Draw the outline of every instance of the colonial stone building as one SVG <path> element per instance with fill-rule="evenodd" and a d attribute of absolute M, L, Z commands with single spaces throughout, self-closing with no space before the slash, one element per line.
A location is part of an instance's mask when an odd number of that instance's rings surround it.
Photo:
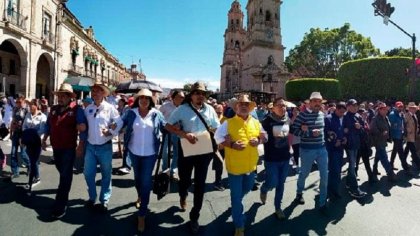
<path fill-rule="evenodd" d="M 282 40 L 280 22 L 280 12 L 281 0 L 248 0 L 246 8 L 247 12 L 247 28 L 244 27 L 244 16 L 239 2 L 235 0 L 231 5 L 228 15 L 228 25 L 224 35 L 225 41 L 223 58 L 223 62 L 221 66 L 221 79 L 220 90 L 222 98 L 226 98 L 231 97 L 240 92 L 251 92 L 255 94 L 265 94 L 269 97 L 285 95 L 284 87 L 289 75 L 284 64 L 284 51 L 285 47 L 282 44 Z"/>
<path fill-rule="evenodd" d="M 55 90 L 66 78 L 74 76 L 84 76 L 92 80 L 99 79 L 111 85 L 129 79 L 129 75 L 125 67 L 114 57 L 95 39 L 92 26 L 85 29 L 77 19 L 65 5 L 66 0 L 0 0 L 0 90 L 9 95 L 21 94 L 31 98 L 39 98 L 43 95 L 50 100 L 52 99 L 51 92 Z"/>

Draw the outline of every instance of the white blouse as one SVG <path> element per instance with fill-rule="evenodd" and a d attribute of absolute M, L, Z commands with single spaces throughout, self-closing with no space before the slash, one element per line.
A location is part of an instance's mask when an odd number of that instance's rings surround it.
<path fill-rule="evenodd" d="M 133 130 L 128 147 L 131 152 L 136 155 L 141 156 L 150 156 L 156 154 L 154 143 L 154 126 L 152 117 L 156 110 L 152 109 L 143 119 L 140 115 L 137 108 L 131 109 L 136 113 L 136 118 L 133 124 Z"/>

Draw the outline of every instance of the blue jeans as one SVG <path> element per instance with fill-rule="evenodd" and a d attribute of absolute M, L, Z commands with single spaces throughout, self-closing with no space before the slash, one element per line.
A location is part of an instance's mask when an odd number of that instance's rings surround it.
<path fill-rule="evenodd" d="M 392 169 L 390 164 L 388 160 L 387 152 L 386 151 L 386 147 L 383 147 L 375 146 L 376 152 L 375 159 L 379 160 L 387 173 L 389 176 L 392 172 Z"/>
<path fill-rule="evenodd" d="M 73 176 L 73 165 L 75 161 L 76 153 L 75 149 L 53 149 L 53 154 L 56 168 L 59 173 L 59 183 L 56 196 L 54 205 L 54 209 L 59 210 L 64 210 L 68 202 L 69 194 L 71 187 Z"/>
<path fill-rule="evenodd" d="M 147 212 L 150 197 L 150 193 L 152 188 L 152 173 L 155 165 L 156 159 L 156 155 L 146 156 L 139 156 L 132 153 L 129 151 L 129 157 L 132 161 L 132 167 L 134 171 L 135 185 L 137 192 L 138 196 L 141 200 L 140 207 L 138 211 L 138 216 L 145 216 Z"/>
<path fill-rule="evenodd" d="M 255 178 L 255 172 L 251 172 L 251 173 L 239 175 L 228 174 L 228 178 L 230 190 L 232 210 L 232 214 L 233 222 L 236 228 L 244 228 L 246 219 L 245 215 L 243 213 L 243 206 L 242 201 L 244 197 L 252 188 L 254 184 Z"/>
<path fill-rule="evenodd" d="M 269 162 L 267 161 L 263 164 L 265 165 L 266 177 L 265 181 L 261 187 L 261 193 L 265 194 L 269 191 L 275 187 L 276 188 L 274 202 L 275 210 L 281 209 L 281 202 L 283 197 L 284 189 L 284 184 L 288 174 L 290 166 L 289 164 L 289 160 L 285 161 L 277 162 Z"/>
<path fill-rule="evenodd" d="M 308 149 L 300 148 L 301 167 L 297 183 L 297 193 L 302 194 L 305 187 L 305 181 L 311 170 L 312 164 L 316 161 L 319 170 L 320 176 L 320 182 L 319 186 L 320 192 L 319 202 L 319 206 L 324 206 L 326 203 L 327 192 L 328 178 L 328 154 L 325 147 L 322 147 L 317 149 Z"/>
<path fill-rule="evenodd" d="M 86 144 L 84 176 L 88 187 L 89 199 L 95 203 L 97 195 L 95 178 L 96 176 L 97 165 L 99 164 L 101 172 L 102 177 L 101 182 L 101 190 L 99 200 L 102 204 L 108 203 L 110 197 L 112 192 L 111 184 L 112 164 L 112 143 L 108 143 L 101 145 L 93 145 L 88 142 Z"/>
<path fill-rule="evenodd" d="M 170 173 L 176 173 L 177 171 L 178 150 L 178 146 L 179 138 L 178 136 L 174 134 L 173 134 L 168 135 L 170 136 L 166 135 L 163 148 L 162 164 L 162 168 L 164 171 L 168 169 L 168 137 L 170 137 L 171 141 L 172 152 L 172 156 L 170 162 Z"/>
<path fill-rule="evenodd" d="M 357 179 L 355 170 L 356 166 L 356 162 L 358 151 L 358 149 L 347 149 L 346 152 L 348 156 L 348 159 L 349 165 L 346 179 L 346 183 L 348 187 L 349 185 L 349 190 L 353 192 L 357 192 L 359 188 L 358 187 Z"/>
<path fill-rule="evenodd" d="M 21 154 L 21 158 L 24 164 L 28 166 L 28 171 L 30 168 L 30 163 L 29 158 L 26 152 L 26 148 L 20 145 L 19 142 L 20 137 L 12 137 L 12 141 L 11 154 L 10 153 L 11 159 L 11 168 L 12 174 L 19 174 L 19 163 L 17 155 L 19 146 L 20 146 Z"/>
<path fill-rule="evenodd" d="M 334 195 L 340 194 L 339 193 L 339 187 L 341 180 L 341 172 L 343 164 L 343 155 L 344 153 L 342 149 L 332 149 L 328 150 L 328 167 L 329 165 L 328 172 L 328 193 Z"/>

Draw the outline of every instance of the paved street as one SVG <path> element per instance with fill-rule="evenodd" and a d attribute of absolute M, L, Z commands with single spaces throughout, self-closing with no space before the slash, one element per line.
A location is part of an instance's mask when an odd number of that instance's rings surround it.
<path fill-rule="evenodd" d="M 291 176 L 287 179 L 283 204 L 288 220 L 280 222 L 273 215 L 273 202 L 274 192 L 269 192 L 267 205 L 261 205 L 259 201 L 259 191 L 251 192 L 245 199 L 245 208 L 248 220 L 245 235 L 402 235 L 419 235 L 420 204 L 419 193 L 420 180 L 416 178 L 409 179 L 402 172 L 398 173 L 399 181 L 395 184 L 388 183 L 385 177 L 379 176 L 380 182 L 372 186 L 364 182 L 367 178 L 362 164 L 359 170 L 361 188 L 369 195 L 360 201 L 353 200 L 342 188 L 343 198 L 330 204 L 330 214 L 326 217 L 314 209 L 318 191 L 318 172 L 313 172 L 306 181 L 307 190 L 304 194 L 306 204 L 297 206 L 292 204 L 296 188 L 296 176 Z M 52 204 L 58 182 L 58 175 L 54 165 L 47 164 L 52 152 L 43 152 L 41 168 L 41 184 L 35 187 L 33 196 L 26 196 L 24 189 L 27 179 L 23 173 L 15 183 L 11 183 L 4 179 L 0 182 L 0 234 L 5 235 L 136 235 L 136 220 L 134 203 L 136 196 L 132 174 L 124 176 L 113 176 L 113 191 L 107 215 L 100 215 L 90 212 L 82 206 L 87 198 L 86 185 L 82 174 L 74 176 L 68 211 L 62 219 L 53 222 L 49 215 L 49 209 Z M 188 221 L 188 212 L 180 212 L 176 183 L 172 187 L 172 193 L 157 202 L 156 195 L 151 195 L 150 211 L 146 219 L 146 231 L 143 235 L 190 235 L 185 223 Z M 213 190 L 211 183 L 214 179 L 213 171 L 210 171 L 207 179 L 208 189 L 199 221 L 201 225 L 200 235 L 233 235 L 234 228 L 230 214 L 230 204 L 229 189 L 222 192 Z M 4 152 L 8 154 L 10 150 L 10 142 L 0 142 Z M 122 159 L 114 159 L 113 166 L 119 167 Z M 188 199 L 188 207 L 192 206 L 192 193 Z M 264 168 L 259 165 L 259 173 Z M 380 172 L 385 172 L 380 166 Z"/>

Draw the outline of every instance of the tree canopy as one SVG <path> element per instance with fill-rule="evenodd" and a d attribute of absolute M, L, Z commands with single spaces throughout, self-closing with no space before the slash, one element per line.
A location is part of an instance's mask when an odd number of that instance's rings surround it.
<path fill-rule="evenodd" d="M 347 61 L 380 55 L 380 51 L 374 47 L 370 39 L 350 29 L 350 24 L 346 23 L 341 28 L 327 29 L 311 28 L 308 34 L 306 33 L 301 43 L 290 50 L 289 55 L 286 59 L 285 63 L 289 70 L 296 77 L 308 77 L 312 78 L 317 77 L 332 78 L 336 78 L 337 72 L 340 66 Z"/>
<path fill-rule="evenodd" d="M 391 57 L 395 56 L 406 57 L 412 57 L 412 49 L 410 48 L 405 49 L 407 48 L 398 47 L 400 48 L 396 48 L 386 51 L 385 52 L 385 56 Z M 416 53 L 416 57 L 420 57 L 420 54 L 418 50 L 416 50 L 415 55 Z"/>

